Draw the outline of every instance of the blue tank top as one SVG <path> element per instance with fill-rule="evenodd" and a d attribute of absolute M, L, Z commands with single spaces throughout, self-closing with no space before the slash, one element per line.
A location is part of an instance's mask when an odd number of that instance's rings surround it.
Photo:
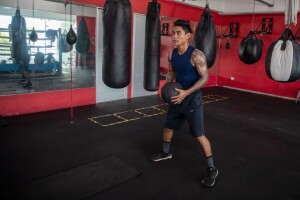
<path fill-rule="evenodd" d="M 175 74 L 176 80 L 176 82 L 180 83 L 182 86 L 184 90 L 189 89 L 200 77 L 196 69 L 196 67 L 191 64 L 191 57 L 192 53 L 195 49 L 196 48 L 190 45 L 184 54 L 180 55 L 178 54 L 178 50 L 177 48 L 173 49 L 171 61 L 172 65 L 172 68 Z"/>

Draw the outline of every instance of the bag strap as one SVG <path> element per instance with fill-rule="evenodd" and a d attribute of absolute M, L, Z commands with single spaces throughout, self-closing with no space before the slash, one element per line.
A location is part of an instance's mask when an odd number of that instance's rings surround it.
<path fill-rule="evenodd" d="M 283 44 L 281 46 L 281 51 L 284 51 L 286 48 L 286 43 L 288 39 L 289 41 L 289 39 L 293 41 L 295 41 L 295 37 L 292 32 L 290 28 L 291 27 L 286 27 L 285 31 L 284 32 L 280 38 L 279 39 L 279 40 L 283 40 Z"/>
<path fill-rule="evenodd" d="M 256 37 L 256 35 L 254 31 L 252 30 L 250 30 L 249 35 L 248 33 L 247 37 Z"/>

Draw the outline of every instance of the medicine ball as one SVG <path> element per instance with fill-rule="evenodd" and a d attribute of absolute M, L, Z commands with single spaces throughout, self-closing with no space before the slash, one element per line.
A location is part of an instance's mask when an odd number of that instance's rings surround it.
<path fill-rule="evenodd" d="M 44 64 L 45 59 L 44 58 L 44 54 L 41 52 L 37 52 L 34 59 L 34 63 L 37 64 Z"/>
<path fill-rule="evenodd" d="M 169 104 L 173 104 L 173 102 L 171 102 L 171 97 L 175 96 L 179 94 L 179 92 L 175 90 L 175 88 L 180 89 L 182 89 L 182 87 L 179 83 L 175 82 L 169 82 L 165 84 L 161 89 L 161 96 L 164 102 Z"/>

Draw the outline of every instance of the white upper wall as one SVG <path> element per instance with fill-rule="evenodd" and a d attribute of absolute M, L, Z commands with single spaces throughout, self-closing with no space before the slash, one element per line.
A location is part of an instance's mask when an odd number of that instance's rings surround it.
<path fill-rule="evenodd" d="M 43 18 L 44 12 L 47 12 L 49 13 L 48 17 L 51 16 L 51 19 L 59 19 L 63 20 L 64 19 L 65 7 L 64 3 L 59 3 L 42 0 L 34 0 L 34 5 L 35 13 L 35 17 L 39 17 Z M 91 17 L 96 17 L 96 7 L 91 7 L 90 5 L 86 6 L 84 6 L 72 5 L 72 15 L 82 16 L 82 13 L 84 16 Z M 17 5 L 17 0 L 0 0 L 1 13 L 13 16 L 15 12 Z M 33 0 L 18 0 L 19 2 L 19 6 L 22 11 L 22 13 L 21 11 L 22 16 L 32 16 L 33 3 L 32 2 Z M 67 15 L 71 14 L 70 13 L 70 4 L 68 4 L 67 7 Z M 3 7 L 7 7 L 7 9 L 3 9 Z M 43 11 L 43 12 L 39 12 L 39 11 Z"/>
<path fill-rule="evenodd" d="M 246 14 L 253 13 L 254 0 L 169 0 L 170 1 L 174 1 L 180 3 L 198 7 L 204 8 L 206 4 L 207 1 L 208 1 L 210 9 L 220 13 L 221 14 Z M 255 1 L 255 7 L 254 12 L 257 13 L 284 13 L 285 9 L 285 0 L 263 0 L 266 2 L 275 6 L 273 7 L 269 7 L 266 5 L 257 1 Z M 300 9 L 300 5 L 298 9 L 299 11 Z"/>

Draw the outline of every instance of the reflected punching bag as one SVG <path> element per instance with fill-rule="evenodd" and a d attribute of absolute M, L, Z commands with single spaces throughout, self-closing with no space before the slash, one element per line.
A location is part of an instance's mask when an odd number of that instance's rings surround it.
<path fill-rule="evenodd" d="M 103 59 L 102 74 L 102 78 L 104 82 L 108 87 L 115 88 L 123 88 L 127 86 L 130 82 L 130 71 L 131 49 L 131 31 L 132 11 L 131 4 L 129 0 L 106 0 L 103 10 Z"/>
<path fill-rule="evenodd" d="M 29 37 L 32 42 L 36 42 L 38 40 L 38 36 L 33 26 L 32 32 L 31 32 Z"/>
<path fill-rule="evenodd" d="M 66 37 L 67 37 L 67 33 L 65 29 L 62 35 L 60 32 L 59 39 L 59 49 L 62 53 L 66 53 L 71 51 L 73 49 L 73 45 L 69 45 L 67 42 Z"/>
<path fill-rule="evenodd" d="M 272 43 L 268 49 L 265 62 L 265 69 L 267 74 L 270 79 L 280 82 L 292 82 L 298 80 L 300 77 L 300 44 L 296 41 L 294 36 L 290 28 L 286 28 L 284 32 L 280 38 L 276 41 Z"/>
<path fill-rule="evenodd" d="M 77 36 L 72 27 L 72 25 L 71 23 L 70 28 L 67 34 L 66 39 L 66 40 L 69 45 L 71 45 L 75 44 L 77 40 Z M 72 22 L 71 15 L 72 17 L 72 2 L 71 0 L 70 7 L 70 21 Z"/>
<path fill-rule="evenodd" d="M 76 51 L 79 53 L 87 53 L 89 49 L 90 43 L 90 38 L 89 33 L 86 22 L 83 16 L 80 22 L 79 26 L 77 30 L 77 40 L 75 46 Z"/>
<path fill-rule="evenodd" d="M 209 9 L 208 2 L 201 16 L 200 22 L 199 23 L 196 29 L 193 42 L 194 46 L 205 54 L 208 68 L 212 67 L 215 61 L 216 55 L 216 31 L 214 22 Z"/>
<path fill-rule="evenodd" d="M 146 20 L 145 35 L 145 40 L 144 63 L 144 81 L 143 85 L 145 90 L 150 91 L 157 91 L 159 87 L 160 63 L 160 46 L 161 42 L 160 33 L 160 5 L 156 0 L 152 0 L 152 2 L 149 2 L 148 5 Z"/>
<path fill-rule="evenodd" d="M 20 10 L 21 9 L 17 8 L 15 14 L 12 18 L 10 29 L 10 35 L 12 43 L 12 58 L 14 58 L 18 64 L 20 61 L 24 61 L 28 59 L 28 52 L 26 40 L 26 23 L 25 18 L 21 16 Z"/>
<path fill-rule="evenodd" d="M 251 30 L 247 37 L 244 38 L 241 42 L 239 48 L 239 57 L 242 62 L 248 64 L 253 64 L 255 63 L 261 58 L 262 54 L 262 41 L 257 38 L 253 30 Z"/>

